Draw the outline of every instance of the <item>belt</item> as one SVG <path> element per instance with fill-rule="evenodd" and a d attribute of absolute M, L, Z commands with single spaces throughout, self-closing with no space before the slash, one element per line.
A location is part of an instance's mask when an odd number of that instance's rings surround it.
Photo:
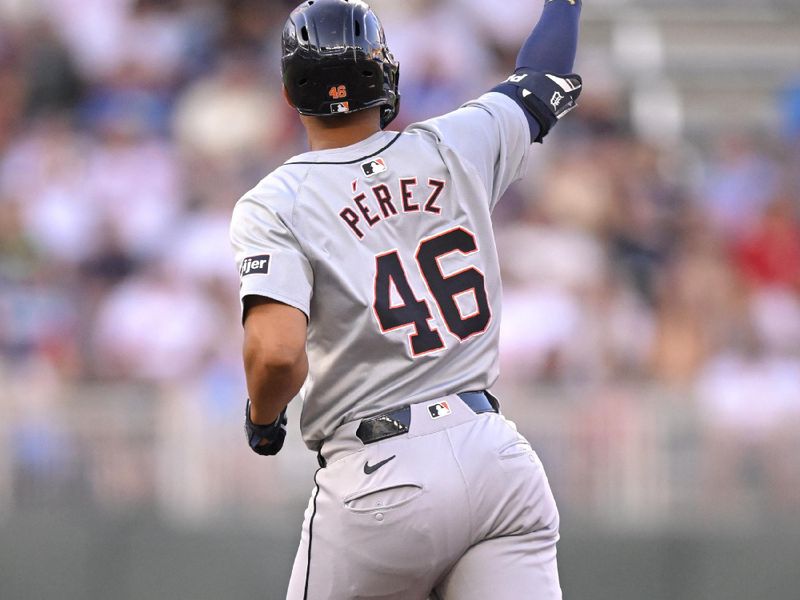
<path fill-rule="evenodd" d="M 365 445 L 407 433 L 409 429 L 411 420 L 411 409 L 410 405 L 379 415 L 364 419 L 360 422 L 356 435 Z M 473 391 L 456 394 L 464 403 L 477 414 L 488 412 L 499 412 L 499 401 L 487 391 Z"/>

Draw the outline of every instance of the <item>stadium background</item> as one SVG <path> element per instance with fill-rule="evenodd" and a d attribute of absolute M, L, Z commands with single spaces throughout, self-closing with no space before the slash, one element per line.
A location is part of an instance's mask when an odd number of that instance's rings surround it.
<path fill-rule="evenodd" d="M 278 32 L 293 2 L 251 0 L 0 0 L 0 599 L 280 598 L 287 579 L 315 461 L 300 443 L 294 406 L 288 446 L 276 460 L 262 460 L 247 450 L 240 427 L 243 398 L 236 278 L 226 234 L 234 200 L 270 170 L 305 147 L 302 131 L 280 96 Z M 502 385 L 496 390 L 547 466 L 563 514 L 562 575 L 566 598 L 601 600 L 797 600 L 800 596 L 800 110 L 800 7 L 796 0 L 591 0 L 586 3 L 578 69 L 587 83 L 581 106 L 536 153 L 529 176 L 509 192 L 495 214 L 506 284 Z M 449 110 L 506 77 L 517 49 L 539 14 L 541 0 L 374 0 L 402 69 L 400 126 Z"/>

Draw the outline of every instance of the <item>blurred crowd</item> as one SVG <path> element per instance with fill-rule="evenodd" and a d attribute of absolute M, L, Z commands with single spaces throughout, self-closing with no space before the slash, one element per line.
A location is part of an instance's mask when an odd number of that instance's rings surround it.
<path fill-rule="evenodd" d="M 236 275 L 227 235 L 232 204 L 264 175 L 306 146 L 298 121 L 282 99 L 279 69 L 279 32 L 295 0 L 0 0 L 0 381 L 48 382 L 54 389 L 76 384 L 128 381 L 165 387 L 188 381 L 206 391 L 227 390 L 217 403 L 243 393 Z M 662 144 L 639 135 L 628 119 L 624 82 L 607 78 L 593 90 L 590 67 L 582 105 L 536 153 L 528 177 L 511 189 L 495 214 L 506 287 L 502 341 L 503 377 L 506 383 L 585 386 L 587 396 L 620 382 L 655 382 L 685 395 L 719 438 L 719 464 L 731 459 L 732 448 L 795 443 L 798 437 L 781 433 L 800 420 L 800 136 L 796 91 L 784 95 L 787 131 L 729 132 L 711 139 L 686 138 Z M 393 129 L 451 110 L 507 76 L 520 43 L 537 18 L 530 2 L 376 0 L 393 51 L 401 60 L 402 113 Z M 23 413 L 26 400 L 22 385 L 17 408 Z"/>

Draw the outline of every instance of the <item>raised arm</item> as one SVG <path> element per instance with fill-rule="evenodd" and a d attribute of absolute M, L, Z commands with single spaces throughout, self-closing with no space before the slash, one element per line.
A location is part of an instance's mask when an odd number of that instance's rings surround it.
<path fill-rule="evenodd" d="M 508 95 L 522 107 L 528 120 L 531 133 L 531 140 L 540 142 L 557 120 L 573 108 L 582 84 L 579 77 L 571 74 L 576 56 L 581 8 L 581 0 L 546 0 L 542 14 L 535 28 L 523 45 L 517 57 L 515 75 L 492 90 Z M 563 76 L 559 78 L 548 78 L 546 74 Z"/>

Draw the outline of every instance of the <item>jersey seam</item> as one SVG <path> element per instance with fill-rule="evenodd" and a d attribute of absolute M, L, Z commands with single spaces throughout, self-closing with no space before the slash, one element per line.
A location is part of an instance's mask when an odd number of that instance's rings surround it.
<path fill-rule="evenodd" d="M 289 213 L 289 225 L 291 226 L 286 228 L 288 233 L 292 236 L 308 262 L 312 272 L 312 296 L 315 277 L 314 268 L 308 248 L 299 235 L 294 231 L 299 228 L 295 221 L 295 216 L 298 202 L 298 198 L 302 189 L 310 175 L 310 169 L 306 169 L 306 173 L 298 184 L 296 189 L 292 197 L 292 202 L 291 209 Z M 310 313 L 310 299 L 308 300 L 309 309 L 307 314 Z"/>
<path fill-rule="evenodd" d="M 490 182 L 485 182 L 481 176 L 480 172 L 475 164 L 471 160 L 464 158 L 443 139 L 435 130 L 422 127 L 419 130 L 433 135 L 437 142 L 437 146 L 446 149 L 453 154 L 458 157 L 462 164 L 468 165 L 470 170 L 481 182 L 489 198 L 489 202 L 488 206 L 491 210 L 492 200 L 493 200 L 491 191 L 488 187 Z M 481 109 L 489 115 L 492 119 L 496 121 L 496 116 L 485 106 L 479 103 L 479 98 L 465 104 L 462 108 L 471 107 Z"/>
<path fill-rule="evenodd" d="M 530 160 L 531 153 L 535 144 L 535 140 L 532 139 L 529 125 L 524 108 L 512 98 L 505 94 L 498 92 L 494 92 L 504 97 L 518 108 L 518 118 L 521 128 L 523 125 L 528 141 L 524 154 L 515 174 L 516 179 L 510 183 L 519 181 L 527 170 L 527 167 Z"/>
<path fill-rule="evenodd" d="M 520 173 L 525 171 L 530 158 L 530 153 L 534 143 L 531 139 L 530 128 L 522 106 L 509 96 L 503 93 L 491 90 L 486 94 L 491 93 L 496 94 L 505 99 L 504 101 L 511 102 L 516 108 L 516 112 L 520 127 L 524 127 L 525 134 L 528 141 L 521 161 L 515 170 L 513 179 L 511 179 L 503 192 L 498 194 L 497 198 L 494 197 L 494 190 L 489 190 L 490 201 L 489 208 L 491 213 L 495 209 L 501 198 L 512 184 L 521 179 Z M 485 106 L 478 104 L 476 100 L 474 106 L 482 108 L 487 111 L 494 121 L 499 125 L 500 118 Z M 501 148 L 501 153 L 505 155 L 506 161 L 508 156 L 508 144 L 504 144 Z M 501 144 L 504 141 L 501 135 Z M 493 178 L 493 183 L 497 182 Z"/>
<path fill-rule="evenodd" d="M 471 172 L 474 176 L 475 175 L 481 182 L 485 189 L 488 183 L 489 182 L 484 182 L 477 167 L 475 165 L 470 159 L 463 158 L 448 144 L 440 140 L 438 144 L 441 147 L 446 149 L 453 154 L 459 158 L 462 162 L 462 164 L 468 165 Z M 491 190 L 486 189 L 487 194 L 491 203 Z"/>
<path fill-rule="evenodd" d="M 311 172 L 311 168 L 306 168 L 305 174 L 301 181 L 299 182 L 293 199 L 292 208 L 290 215 L 290 221 L 292 228 L 299 229 L 299 225 L 296 223 L 295 218 L 297 206 L 299 202 L 299 197 L 302 190 L 306 184 L 310 176 Z M 303 237 L 296 235 L 294 231 L 291 231 L 292 235 L 297 242 L 307 260 L 312 271 L 312 276 L 316 282 L 315 270 L 310 249 L 301 238 Z M 312 282 L 312 297 L 314 286 Z"/>
<path fill-rule="evenodd" d="M 456 455 L 454 444 L 450 432 L 451 427 L 444 430 L 446 435 L 453 459 L 456 465 L 463 484 L 468 510 L 469 532 L 469 539 L 472 539 L 474 532 L 474 522 L 472 502 L 469 491 L 470 488 L 465 474 L 461 464 Z M 471 420 L 462 424 L 471 423 L 473 422 Z"/>
<path fill-rule="evenodd" d="M 298 198 L 310 175 L 310 169 L 307 169 L 302 179 L 298 184 L 292 202 L 292 208 L 290 214 L 290 222 L 292 227 L 297 227 L 295 220 L 296 209 L 298 202 Z M 293 236 L 300 246 L 304 246 L 298 237 L 292 232 Z M 304 247 L 304 253 L 306 252 Z"/>

